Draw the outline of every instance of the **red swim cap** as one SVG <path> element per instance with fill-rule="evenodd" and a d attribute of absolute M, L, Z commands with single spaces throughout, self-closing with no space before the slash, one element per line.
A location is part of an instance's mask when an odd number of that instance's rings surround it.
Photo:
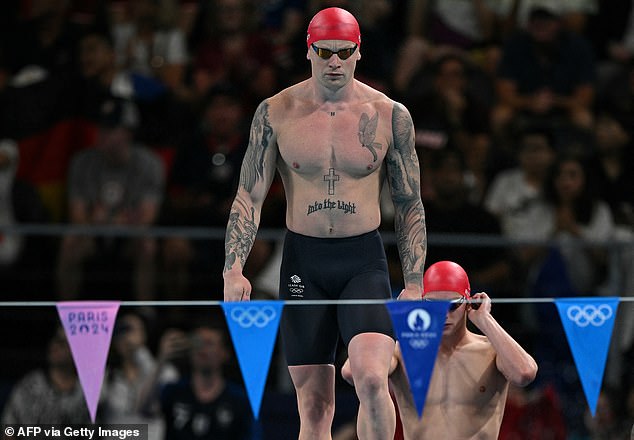
<path fill-rule="evenodd" d="M 423 296 L 430 292 L 445 291 L 456 292 L 466 298 L 470 298 L 470 285 L 468 277 L 466 273 L 462 267 L 456 263 L 449 261 L 440 261 L 430 266 L 424 274 L 423 283 L 424 292 Z"/>
<path fill-rule="evenodd" d="M 351 13 L 341 8 L 331 7 L 320 11 L 313 17 L 308 26 L 307 37 L 307 44 L 309 48 L 315 42 L 321 40 L 343 40 L 350 41 L 358 45 L 361 43 L 360 29 L 357 21 Z"/>

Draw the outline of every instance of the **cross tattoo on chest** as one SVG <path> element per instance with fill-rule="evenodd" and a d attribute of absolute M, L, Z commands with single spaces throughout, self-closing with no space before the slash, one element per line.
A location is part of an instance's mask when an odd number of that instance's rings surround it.
<path fill-rule="evenodd" d="M 324 180 L 328 182 L 328 194 L 330 195 L 334 195 L 335 193 L 335 182 L 339 180 L 340 176 L 336 174 L 334 168 L 330 168 L 329 170 L 329 174 L 323 176 Z"/>

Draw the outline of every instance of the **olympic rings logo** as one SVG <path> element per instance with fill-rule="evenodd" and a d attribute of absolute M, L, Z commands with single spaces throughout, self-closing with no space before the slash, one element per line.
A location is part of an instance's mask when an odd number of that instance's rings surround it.
<path fill-rule="evenodd" d="M 613 313 L 612 309 L 608 304 L 604 304 L 597 306 L 591 305 L 579 306 L 575 305 L 568 308 L 567 313 L 568 318 L 580 327 L 585 327 L 589 325 L 592 325 L 596 327 L 602 326 L 606 321 L 612 317 Z"/>
<path fill-rule="evenodd" d="M 253 326 L 260 328 L 266 327 L 276 316 L 276 312 L 274 308 L 270 306 L 267 306 L 259 308 L 254 306 L 248 307 L 236 307 L 231 310 L 231 319 L 238 323 L 242 328 L 249 328 Z"/>
<path fill-rule="evenodd" d="M 412 348 L 417 349 L 423 349 L 427 347 L 429 345 L 429 341 L 425 339 L 409 339 L 409 344 Z"/>

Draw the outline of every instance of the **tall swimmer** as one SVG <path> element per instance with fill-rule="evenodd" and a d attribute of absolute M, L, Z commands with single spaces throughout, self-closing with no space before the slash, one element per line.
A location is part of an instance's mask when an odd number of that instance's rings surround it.
<path fill-rule="evenodd" d="M 425 216 L 420 194 L 420 170 L 414 144 L 414 131 L 411 116 L 405 107 L 354 78 L 356 64 L 361 58 L 361 37 L 357 19 L 341 8 L 327 8 L 317 13 L 308 24 L 306 55 L 311 64 L 311 77 L 263 101 L 255 112 L 236 197 L 231 210 L 225 240 L 224 301 L 249 301 L 251 286 L 242 271 L 257 234 L 262 206 L 277 169 L 283 181 L 287 201 L 285 242 L 280 281 L 280 298 L 287 300 L 392 298 L 384 245 L 377 229 L 380 224 L 380 194 L 382 185 L 387 182 L 395 208 L 395 227 L 405 284 L 400 298 L 420 300 L 426 250 Z M 300 420 L 299 439 L 330 439 L 335 407 L 335 353 L 339 334 L 346 343 L 359 402 L 358 433 L 360 438 L 384 440 L 392 437 L 395 429 L 395 410 L 388 391 L 388 372 L 395 345 L 390 318 L 383 304 L 349 305 L 289 306 L 284 308 L 280 330 L 289 371 L 296 391 Z"/>
<path fill-rule="evenodd" d="M 400 414 L 404 440 L 448 439 L 457 440 L 480 439 L 497 439 L 503 416 L 509 383 L 522 387 L 532 382 L 536 376 L 538 367 L 534 360 L 500 325 L 491 314 L 491 301 L 487 293 L 478 293 L 471 296 L 469 279 L 463 268 L 455 262 L 441 261 L 430 266 L 424 276 L 424 300 L 435 301 L 440 300 L 451 301 L 431 379 L 422 416 L 420 419 L 410 391 L 409 383 L 398 344 L 395 351 L 390 378 L 390 386 Z M 351 383 L 356 383 L 350 374 L 348 361 L 342 368 L 342 375 Z M 479 335 L 467 329 L 467 318 L 484 334 Z"/>

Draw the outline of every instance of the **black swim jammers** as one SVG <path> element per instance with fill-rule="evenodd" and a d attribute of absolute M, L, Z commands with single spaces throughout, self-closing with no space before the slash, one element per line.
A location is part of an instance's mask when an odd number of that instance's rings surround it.
<path fill-rule="evenodd" d="M 315 238 L 288 231 L 285 238 L 280 280 L 280 298 L 286 300 L 371 299 L 391 299 L 391 290 L 386 256 L 380 233 L 376 230 L 358 236 L 339 238 Z M 384 304 L 334 305 L 311 305 L 303 306 L 291 305 L 284 307 L 281 325 L 281 333 L 288 365 L 334 364 L 339 333 L 347 346 L 354 335 L 367 332 L 381 333 L 393 337 L 392 323 Z"/>

